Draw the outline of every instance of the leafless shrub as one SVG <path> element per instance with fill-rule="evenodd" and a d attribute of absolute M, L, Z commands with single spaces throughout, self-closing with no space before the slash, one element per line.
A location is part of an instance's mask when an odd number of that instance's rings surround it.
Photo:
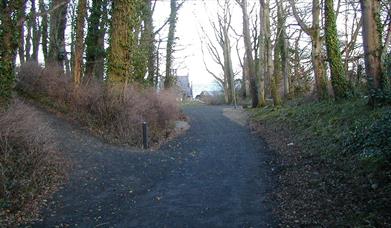
<path fill-rule="evenodd" d="M 34 213 L 36 205 L 34 201 L 51 191 L 55 185 L 57 185 L 62 178 L 65 172 L 64 161 L 57 150 L 52 131 L 47 124 L 34 109 L 26 105 L 19 101 L 14 101 L 7 110 L 0 112 L 0 216 L 0 226 L 6 226 L 17 223 L 23 216 L 21 215 Z"/>
<path fill-rule="evenodd" d="M 125 143 L 133 145 L 137 145 L 141 144 L 141 137 L 140 130 L 142 121 L 148 122 L 151 139 L 156 142 L 167 135 L 172 123 L 179 115 L 179 110 L 175 95 L 172 91 L 161 91 L 158 93 L 152 89 L 139 88 L 133 85 L 124 86 L 124 85 L 116 86 L 108 85 L 98 81 L 91 80 L 86 83 L 76 86 L 72 82 L 69 78 L 62 74 L 55 68 L 45 68 L 40 71 L 36 70 L 37 66 L 31 67 L 30 64 L 25 66 L 21 66 L 18 76 L 18 83 L 17 87 L 24 92 L 34 97 L 38 94 L 40 96 L 48 99 L 57 106 L 62 106 L 76 119 L 92 128 L 106 139 L 119 143 Z M 34 73 L 29 72 L 29 69 L 34 69 Z M 36 79 L 29 78 L 34 76 Z"/>

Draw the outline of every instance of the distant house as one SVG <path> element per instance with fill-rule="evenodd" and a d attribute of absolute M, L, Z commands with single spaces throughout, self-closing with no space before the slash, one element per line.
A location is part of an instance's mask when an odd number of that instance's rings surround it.
<path fill-rule="evenodd" d="M 183 99 L 188 99 L 193 97 L 193 94 L 192 87 L 189 80 L 189 76 L 187 75 L 185 76 L 176 76 L 176 83 L 181 94 Z"/>

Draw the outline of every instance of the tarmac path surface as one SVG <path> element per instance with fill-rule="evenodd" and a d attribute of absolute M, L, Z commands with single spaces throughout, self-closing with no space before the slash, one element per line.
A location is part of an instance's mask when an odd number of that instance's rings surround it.
<path fill-rule="evenodd" d="M 163 146 L 158 151 L 145 151 L 110 145 L 57 117 L 49 116 L 49 121 L 54 129 L 63 149 L 73 164 L 68 180 L 47 204 L 43 211 L 42 221 L 36 222 L 33 227 L 182 227 L 276 227 L 272 212 L 272 206 L 266 195 L 272 190 L 272 179 L 267 161 L 271 159 L 266 146 L 261 138 L 251 133 L 249 129 L 231 121 L 223 115 L 223 106 L 212 106 L 197 105 L 184 107 L 184 111 L 189 118 L 191 127 L 186 133 Z"/>

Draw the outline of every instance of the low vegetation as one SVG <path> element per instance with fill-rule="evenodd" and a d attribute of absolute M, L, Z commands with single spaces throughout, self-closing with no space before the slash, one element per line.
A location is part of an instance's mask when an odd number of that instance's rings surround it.
<path fill-rule="evenodd" d="M 70 78 L 63 75 L 62 71 L 52 67 L 43 68 L 35 63 L 28 63 L 20 67 L 17 79 L 17 89 L 22 94 L 38 101 L 77 120 L 84 125 L 89 127 L 94 132 L 111 142 L 133 145 L 140 145 L 142 141 L 141 136 L 141 125 L 145 120 L 148 124 L 150 137 L 152 142 L 158 142 L 166 137 L 170 134 L 170 130 L 174 125 L 174 121 L 179 117 L 179 107 L 174 93 L 170 91 L 166 91 L 155 92 L 153 88 L 139 88 L 133 85 L 110 85 L 93 80 L 85 82 L 79 85 L 75 85 Z"/>
<path fill-rule="evenodd" d="M 20 101 L 13 101 L 9 108 L 0 112 L 0 215 L 0 226 L 5 227 L 12 226 L 35 216 L 44 198 L 54 191 L 56 186 L 64 179 L 67 163 L 61 156 L 55 142 L 53 133 L 48 125 L 34 109 Z"/>
<path fill-rule="evenodd" d="M 335 226 L 386 227 L 391 225 L 391 157 L 391 111 L 390 107 L 371 109 L 364 98 L 356 100 L 312 102 L 308 103 L 297 101 L 283 107 L 272 107 L 257 109 L 252 113 L 255 126 L 278 153 L 277 173 L 279 182 L 279 188 L 275 195 L 279 203 L 278 212 L 284 224 L 293 225 L 314 225 L 326 227 Z"/>

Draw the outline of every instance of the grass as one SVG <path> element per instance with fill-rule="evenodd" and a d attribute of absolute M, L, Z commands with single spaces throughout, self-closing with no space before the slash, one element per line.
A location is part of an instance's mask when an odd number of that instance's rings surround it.
<path fill-rule="evenodd" d="M 293 152 L 282 152 L 278 154 L 286 159 L 293 161 L 294 165 L 281 173 L 280 184 L 289 185 L 281 188 L 289 192 L 281 199 L 287 201 L 292 200 L 296 201 L 296 205 L 291 205 L 293 210 L 303 207 L 302 214 L 289 216 L 291 220 L 304 221 L 301 217 L 307 217 L 303 224 L 310 224 L 310 222 L 327 226 L 339 226 L 370 227 L 387 226 L 391 224 L 390 204 L 391 198 L 391 108 L 388 106 L 380 108 L 372 109 L 367 105 L 367 100 L 360 98 L 336 102 L 332 101 L 327 101 L 307 103 L 296 101 L 281 107 L 268 107 L 251 110 L 253 122 L 261 123 L 279 135 L 284 136 L 283 131 L 288 131 L 295 143 L 300 145 L 300 150 Z M 316 204 L 315 209 L 321 209 L 328 212 L 322 215 L 310 212 L 304 206 L 308 204 Z M 320 178 L 313 178 L 312 172 L 320 173 Z M 327 187 L 319 187 L 318 183 L 325 183 Z M 310 172 L 307 168 L 308 164 L 313 167 Z M 318 197 L 308 197 L 307 192 Z M 319 202 L 307 202 L 316 198 Z M 289 225 L 296 224 L 287 219 Z M 288 209 L 283 213 L 289 213 Z M 285 205 L 285 209 L 290 207 Z"/>
<path fill-rule="evenodd" d="M 367 101 L 363 99 L 356 99 L 340 102 L 326 101 L 303 104 L 293 103 L 289 105 L 281 107 L 270 107 L 253 110 L 253 118 L 257 121 L 265 121 L 274 123 L 287 125 L 290 129 L 294 131 L 307 149 L 311 148 L 318 154 L 332 156 L 344 152 L 343 146 L 350 134 L 358 128 L 365 126 L 369 126 L 384 115 L 391 107 L 385 107 L 376 109 L 372 109 L 366 105 Z"/>

